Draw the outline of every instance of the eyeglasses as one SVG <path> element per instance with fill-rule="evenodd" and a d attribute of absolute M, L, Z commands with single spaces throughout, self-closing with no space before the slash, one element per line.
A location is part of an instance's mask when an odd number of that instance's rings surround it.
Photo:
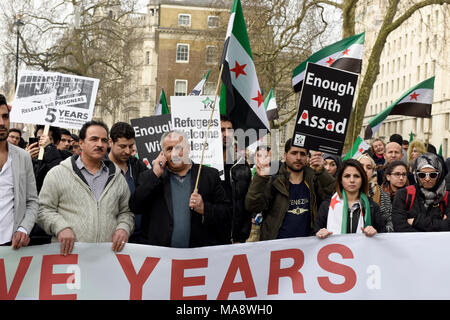
<path fill-rule="evenodd" d="M 404 179 L 407 175 L 407 173 L 394 172 L 390 174 L 393 175 L 397 177 L 397 178 L 399 177 L 403 177 Z"/>
<path fill-rule="evenodd" d="M 437 172 L 417 172 L 417 174 L 420 179 L 424 179 L 428 176 L 431 179 L 435 179 L 437 178 L 439 173 Z"/>

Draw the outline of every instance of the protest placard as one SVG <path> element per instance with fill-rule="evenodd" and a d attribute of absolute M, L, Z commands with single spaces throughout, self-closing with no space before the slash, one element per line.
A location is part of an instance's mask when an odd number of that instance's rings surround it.
<path fill-rule="evenodd" d="M 345 139 L 350 116 L 358 78 L 358 74 L 316 64 L 308 63 L 297 115 L 296 124 L 293 136 L 293 145 L 311 150 L 315 150 L 337 155 L 341 154 Z"/>
<path fill-rule="evenodd" d="M 47 125 L 66 128 L 80 129 L 84 123 L 92 119 L 99 82 L 97 79 L 51 72 L 33 71 L 26 70 L 19 73 L 19 80 L 13 103 L 12 101 L 11 122 Z"/>
<path fill-rule="evenodd" d="M 135 137 L 137 152 L 141 160 L 150 168 L 153 160 L 156 159 L 162 150 L 160 143 L 161 136 L 166 132 L 171 130 L 171 114 L 160 115 L 140 118 L 136 119 L 131 119 L 130 122 L 135 132 Z"/>
<path fill-rule="evenodd" d="M 209 132 L 207 131 L 214 101 L 214 97 L 208 96 L 173 96 L 171 99 L 171 111 L 173 128 L 186 132 L 190 143 L 190 159 L 196 163 L 201 163 L 202 153 L 206 136 L 207 138 L 203 161 L 203 165 L 210 166 L 218 169 L 222 179 L 224 179 L 224 174 L 223 155 L 221 129 L 219 107 L 218 109 L 219 102 L 216 103 Z"/>

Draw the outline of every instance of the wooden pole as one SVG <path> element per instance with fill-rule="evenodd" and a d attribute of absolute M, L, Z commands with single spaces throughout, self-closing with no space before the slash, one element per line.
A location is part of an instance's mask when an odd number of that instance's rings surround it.
<path fill-rule="evenodd" d="M 202 167 L 204 157 L 204 153 L 206 148 L 207 143 L 208 135 L 212 121 L 212 120 L 214 113 L 217 98 L 219 91 L 221 81 L 221 77 L 223 70 L 224 65 L 222 64 L 219 74 L 218 80 L 216 88 L 215 97 L 212 108 L 207 130 L 203 147 L 202 153 L 201 160 L 195 186 L 194 191 L 194 192 L 198 192 L 198 187 L 199 179 Z"/>
<path fill-rule="evenodd" d="M 39 155 L 38 156 L 38 160 L 42 160 L 44 155 L 44 148 L 42 147 L 40 147 Z M 46 135 L 47 136 L 49 132 L 50 125 L 46 124 L 44 128 L 43 135 Z"/>

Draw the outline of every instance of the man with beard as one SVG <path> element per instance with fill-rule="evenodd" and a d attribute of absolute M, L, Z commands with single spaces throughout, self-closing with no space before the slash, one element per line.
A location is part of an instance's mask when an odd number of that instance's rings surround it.
<path fill-rule="evenodd" d="M 31 159 L 26 151 L 15 146 L 7 141 L 10 120 L 9 119 L 9 109 L 4 96 L 0 94 L 0 246 L 11 246 L 15 249 L 28 245 L 30 241 L 29 235 L 35 223 L 38 209 L 38 201 L 35 181 Z"/>
<path fill-rule="evenodd" d="M 256 165 L 257 172 L 253 178 L 245 200 L 245 208 L 253 213 L 262 211 L 263 219 L 260 240 L 267 240 L 296 237 L 304 237 L 313 235 L 312 228 L 318 207 L 323 200 L 332 195 L 335 188 L 335 179 L 324 169 L 322 153 L 317 152 L 311 157 L 308 166 L 308 150 L 293 146 L 290 138 L 285 145 L 284 162 L 277 175 L 269 176 L 270 168 L 270 153 L 263 159 L 258 159 Z"/>

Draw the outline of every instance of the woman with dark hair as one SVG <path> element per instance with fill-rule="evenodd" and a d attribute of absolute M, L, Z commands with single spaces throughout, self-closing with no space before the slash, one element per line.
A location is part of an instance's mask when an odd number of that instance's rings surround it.
<path fill-rule="evenodd" d="M 382 190 L 386 192 L 390 197 L 392 202 L 397 191 L 403 188 L 409 184 L 408 177 L 408 169 L 406 163 L 400 160 L 395 160 L 397 161 L 393 161 L 386 167 L 384 172 L 385 174 L 383 182 L 381 186 Z"/>
<path fill-rule="evenodd" d="M 383 232 L 385 223 L 380 213 L 379 206 L 367 196 L 369 186 L 368 179 L 363 167 L 357 160 L 350 159 L 343 162 L 343 166 L 338 172 L 336 180 L 336 191 L 329 200 L 323 201 L 317 214 L 314 225 L 314 231 L 317 237 L 323 239 L 332 234 L 363 233 L 367 236 L 371 237 L 378 232 Z"/>
<path fill-rule="evenodd" d="M 417 158 L 413 167 L 413 171 L 416 183 L 398 191 L 394 197 L 392 218 L 395 232 L 402 232 L 446 231 L 450 231 L 450 220 L 446 218 L 450 215 L 450 209 L 448 205 L 448 193 L 445 187 L 445 176 L 447 171 L 444 161 L 437 155 L 430 153 L 425 153 Z"/>
<path fill-rule="evenodd" d="M 323 153 L 322 158 L 323 156 L 324 162 L 324 167 L 328 172 L 329 174 L 335 178 L 339 169 L 342 165 L 342 161 L 340 157 L 339 156 L 326 153 Z"/>

